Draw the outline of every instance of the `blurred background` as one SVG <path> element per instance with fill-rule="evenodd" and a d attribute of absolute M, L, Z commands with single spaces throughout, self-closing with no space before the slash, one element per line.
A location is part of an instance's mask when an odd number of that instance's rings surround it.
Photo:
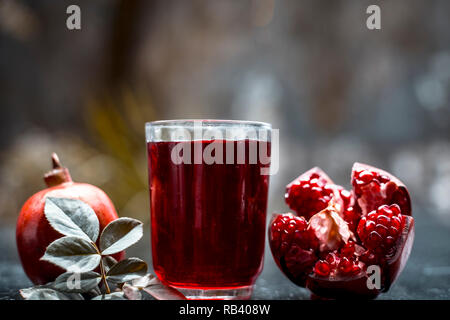
<path fill-rule="evenodd" d="M 14 236 L 16 219 L 24 200 L 45 186 L 41 177 L 50 167 L 50 153 L 56 151 L 65 166 L 70 168 L 74 180 L 98 185 L 111 197 L 121 216 L 134 217 L 148 223 L 149 213 L 144 123 L 151 120 L 179 118 L 222 118 L 267 121 L 280 130 L 280 172 L 272 177 L 269 212 L 287 210 L 283 197 L 285 184 L 312 166 L 320 166 L 338 183 L 348 188 L 352 163 L 358 161 L 386 169 L 400 178 L 411 191 L 417 225 L 416 245 L 404 276 L 385 298 L 448 298 L 450 294 L 450 193 L 450 2 L 446 0 L 346 1 L 288 0 L 130 0 L 64 1 L 0 0 L 0 237 L 4 261 L 17 261 Z M 308 294 L 292 285 L 280 274 L 267 251 L 264 272 L 258 283 L 257 298 L 303 298 Z M 66 29 L 66 8 L 72 4 L 80 5 L 82 30 Z M 368 31 L 366 9 L 371 3 L 381 6 L 381 30 Z M 150 261 L 149 233 L 133 253 Z M 0 278 L 24 277 L 19 267 L 0 267 Z M 15 284 L 3 285 L 6 289 L 23 286 L 25 279 Z"/>

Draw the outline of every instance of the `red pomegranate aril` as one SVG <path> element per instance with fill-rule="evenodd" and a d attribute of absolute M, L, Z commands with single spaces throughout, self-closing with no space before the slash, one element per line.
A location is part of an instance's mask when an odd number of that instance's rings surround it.
<path fill-rule="evenodd" d="M 329 263 L 326 261 L 321 260 L 317 261 L 314 267 L 314 271 L 317 275 L 321 276 L 325 276 L 324 277 L 329 275 L 331 270 Z"/>
<path fill-rule="evenodd" d="M 388 235 L 388 231 L 389 231 L 387 227 L 381 224 L 377 224 L 376 227 L 376 232 L 383 238 L 384 238 Z"/>
<path fill-rule="evenodd" d="M 399 233 L 398 229 L 392 226 L 389 229 L 389 235 L 394 238 L 397 238 L 399 234 Z"/>
<path fill-rule="evenodd" d="M 401 209 L 400 208 L 397 204 L 394 204 L 390 206 L 391 212 L 392 210 L 393 215 L 397 215 L 401 213 Z"/>
<path fill-rule="evenodd" d="M 357 232 L 358 236 L 359 234 L 363 234 L 364 232 L 365 227 L 366 225 L 367 219 L 366 217 L 362 217 L 360 220 L 360 221 L 357 226 Z"/>
<path fill-rule="evenodd" d="M 333 253 L 328 253 L 325 259 L 331 266 L 335 266 L 337 262 L 337 259 L 335 254 Z"/>
<path fill-rule="evenodd" d="M 289 229 L 287 231 L 290 235 L 293 231 L 294 233 L 296 229 L 296 226 L 295 221 L 291 221 L 288 226 L 287 228 Z"/>
<path fill-rule="evenodd" d="M 395 239 L 391 236 L 387 236 L 385 239 L 385 243 L 386 247 L 390 248 L 394 245 Z"/>
<path fill-rule="evenodd" d="M 361 255 L 360 260 L 364 262 L 368 265 L 371 265 L 376 263 L 377 261 L 375 254 L 369 250 L 367 250 Z"/>
<path fill-rule="evenodd" d="M 387 216 L 383 215 L 379 215 L 376 220 L 378 224 L 384 225 L 386 226 L 390 224 L 390 218 Z"/>
<path fill-rule="evenodd" d="M 351 273 L 353 267 L 353 263 L 346 257 L 343 257 L 340 261 L 338 267 L 338 268 L 341 273 L 346 274 Z"/>
<path fill-rule="evenodd" d="M 359 273 L 361 270 L 361 269 L 358 265 L 354 264 L 351 271 L 351 274 L 355 275 Z"/>
<path fill-rule="evenodd" d="M 393 211 L 388 207 L 390 206 L 384 205 L 382 206 L 380 206 L 379 209 L 381 211 L 387 216 L 390 217 L 393 215 Z"/>
<path fill-rule="evenodd" d="M 351 192 L 347 191 L 349 190 L 342 189 L 340 192 L 341 198 L 343 199 L 344 203 L 344 205 L 346 205 L 350 204 L 351 198 Z"/>
<path fill-rule="evenodd" d="M 370 212 L 367 216 L 367 219 L 370 220 L 375 221 L 377 216 L 376 211 L 374 211 Z"/>
<path fill-rule="evenodd" d="M 291 234 L 286 230 L 282 230 L 281 233 L 281 240 L 284 242 L 288 242 L 290 239 Z"/>
<path fill-rule="evenodd" d="M 392 216 L 391 223 L 391 227 L 393 227 L 397 229 L 398 230 L 401 226 L 401 219 L 399 217 L 395 216 L 393 218 Z"/>
<path fill-rule="evenodd" d="M 374 177 L 374 174 L 372 172 L 365 170 L 360 173 L 359 172 L 358 179 L 358 183 L 362 184 L 366 184 L 370 182 L 371 182 Z"/>
<path fill-rule="evenodd" d="M 370 233 L 366 242 L 367 247 L 372 248 L 370 249 L 375 248 L 381 244 L 383 239 L 382 238 L 380 234 L 375 231 L 370 232 Z"/>
<path fill-rule="evenodd" d="M 375 230 L 376 226 L 376 223 L 374 221 L 370 220 L 365 224 L 365 231 L 366 233 L 370 233 Z"/>
<path fill-rule="evenodd" d="M 348 243 L 344 245 L 345 246 L 341 248 L 341 255 L 344 257 L 350 258 L 354 257 L 355 251 L 355 246 L 353 242 L 348 242 Z"/>

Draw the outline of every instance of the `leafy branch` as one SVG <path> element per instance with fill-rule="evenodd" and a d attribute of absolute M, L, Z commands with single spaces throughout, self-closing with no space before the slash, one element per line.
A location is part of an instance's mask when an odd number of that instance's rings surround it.
<path fill-rule="evenodd" d="M 62 198 L 56 198 L 48 197 L 45 204 L 45 216 L 51 226 L 64 236 L 49 244 L 41 260 L 48 262 L 67 270 L 52 282 L 45 285 L 20 290 L 22 297 L 28 300 L 53 300 L 84 299 L 85 295 L 93 300 L 142 299 L 141 291 L 145 291 L 157 299 L 186 299 L 180 292 L 163 284 L 159 279 L 147 273 L 147 264 L 139 258 L 128 258 L 118 262 L 111 255 L 121 252 L 139 241 L 143 234 L 142 222 L 131 218 L 119 218 L 109 223 L 101 233 L 98 219 L 93 209 L 81 200 Z"/>

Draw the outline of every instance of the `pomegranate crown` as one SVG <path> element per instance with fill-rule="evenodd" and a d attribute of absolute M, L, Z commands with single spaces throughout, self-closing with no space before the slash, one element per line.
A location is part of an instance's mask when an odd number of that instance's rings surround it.
<path fill-rule="evenodd" d="M 44 180 L 46 184 L 48 187 L 52 187 L 68 182 L 72 182 L 72 179 L 68 169 L 67 168 L 62 166 L 58 156 L 56 153 L 52 153 L 51 159 L 52 161 L 52 170 L 48 172 L 44 175 Z"/>

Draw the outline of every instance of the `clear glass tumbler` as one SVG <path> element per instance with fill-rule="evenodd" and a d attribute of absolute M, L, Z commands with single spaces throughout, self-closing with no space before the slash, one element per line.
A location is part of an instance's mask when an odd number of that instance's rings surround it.
<path fill-rule="evenodd" d="M 269 180 L 271 144 L 271 126 L 267 123 L 226 120 L 169 120 L 146 123 L 151 213 L 151 234 L 153 265 L 155 272 L 160 279 L 169 285 L 178 289 L 191 299 L 245 299 L 250 297 L 255 280 L 262 270 L 265 240 L 265 227 Z"/>

